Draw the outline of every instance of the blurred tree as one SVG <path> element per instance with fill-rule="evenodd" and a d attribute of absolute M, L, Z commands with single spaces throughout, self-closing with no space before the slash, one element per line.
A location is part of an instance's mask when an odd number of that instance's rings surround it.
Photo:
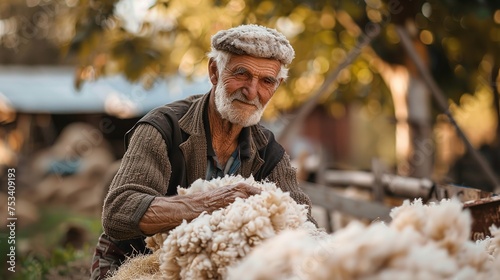
<path fill-rule="evenodd" d="M 277 100 L 277 109 L 288 109 L 298 106 L 320 85 L 327 73 L 332 71 L 345 57 L 346 53 L 372 28 L 379 28 L 383 33 L 371 44 L 377 55 L 386 62 L 411 67 L 406 59 L 393 25 L 410 25 L 416 37 L 416 43 L 421 44 L 424 59 L 428 60 L 435 77 L 453 100 L 457 101 L 463 92 L 474 91 L 480 71 L 498 68 L 500 33 L 500 3 L 493 0 L 477 1 L 473 0 L 421 1 L 371 0 L 361 1 L 293 0 L 281 1 L 279 5 L 270 0 L 214 0 L 210 1 L 154 0 L 137 1 L 131 0 L 5 0 L 0 5 L 0 33 L 3 61 L 8 61 L 6 49 L 16 51 L 23 47 L 41 49 L 39 44 L 26 44 L 32 40 L 44 40 L 62 47 L 67 53 L 75 53 L 79 56 L 80 71 L 79 80 L 92 79 L 106 74 L 123 73 L 133 81 L 145 80 L 147 86 L 157 77 L 179 72 L 188 76 L 205 74 L 205 54 L 209 49 L 210 36 L 220 29 L 243 23 L 253 23 L 262 24 L 279 29 L 291 40 L 297 52 L 287 89 L 294 87 L 294 94 L 287 93 L 285 100 Z M 337 93 L 321 101 L 333 101 L 342 98 L 349 100 L 371 96 L 385 103 L 391 103 L 389 97 L 370 53 L 363 52 L 350 69 L 342 74 L 339 80 Z M 34 51 L 29 51 L 33 60 L 50 59 L 43 55 L 33 55 Z M 353 22 L 358 26 L 358 31 L 349 26 Z"/>
<path fill-rule="evenodd" d="M 14 0 L 5 0 L 0 2 L 0 64 L 62 64 L 75 63 L 73 56 L 66 56 L 61 54 L 61 45 L 71 39 L 74 31 L 73 22 L 76 0 L 70 1 Z"/>
<path fill-rule="evenodd" d="M 426 143 L 431 137 L 431 126 L 439 112 L 432 104 L 425 89 L 414 66 L 401 45 L 396 29 L 402 25 L 413 36 L 414 46 L 451 102 L 461 106 L 461 95 L 486 89 L 492 92 L 498 106 L 497 81 L 500 57 L 500 2 L 493 0 L 400 1 L 396 0 L 285 0 L 278 3 L 268 0 L 141 0 L 4 0 L 0 6 L 0 36 L 3 48 L 19 49 L 24 39 L 44 38 L 62 47 L 67 54 L 76 54 L 79 60 L 75 83 L 78 88 L 82 82 L 121 72 L 131 80 L 141 82 L 148 88 L 157 79 L 177 72 L 188 77 L 206 75 L 206 53 L 209 49 L 210 36 L 219 30 L 243 23 L 261 24 L 278 29 L 288 37 L 297 52 L 286 84 L 281 87 L 266 112 L 267 117 L 298 108 L 324 84 L 326 77 L 336 69 L 366 36 L 376 31 L 381 31 L 369 47 L 363 48 L 355 60 L 339 73 L 338 77 L 318 102 L 334 115 L 346 114 L 345 104 L 355 101 L 380 107 L 378 114 L 393 115 L 398 125 L 411 126 L 402 147 Z M 416 172 L 418 166 L 409 162 L 418 158 L 418 150 L 411 149 L 400 157 L 406 163 L 400 171 L 409 175 L 430 176 L 428 171 Z M 432 151 L 423 150 L 424 156 L 432 158 Z"/>

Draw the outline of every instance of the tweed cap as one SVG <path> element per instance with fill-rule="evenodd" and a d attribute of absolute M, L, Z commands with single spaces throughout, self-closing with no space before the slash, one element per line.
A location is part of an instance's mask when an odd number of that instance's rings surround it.
<path fill-rule="evenodd" d="M 254 24 L 247 25 L 243 25 L 225 30 L 221 30 L 212 36 L 211 44 L 214 49 L 228 52 L 240 55 L 248 55 L 263 58 L 270 58 L 278 60 L 283 64 L 287 65 L 291 63 L 295 55 L 294 50 L 285 36 L 277 31 L 277 30 Z"/>

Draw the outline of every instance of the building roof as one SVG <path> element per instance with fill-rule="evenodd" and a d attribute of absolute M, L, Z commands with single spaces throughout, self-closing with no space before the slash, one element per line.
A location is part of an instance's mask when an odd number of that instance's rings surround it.
<path fill-rule="evenodd" d="M 119 75 L 100 78 L 91 82 L 85 82 L 79 92 L 74 86 L 74 68 L 54 66 L 33 67 L 21 66 L 0 66 L 0 109 L 7 108 L 23 113 L 75 114 L 86 113 L 105 113 L 122 118 L 129 118 L 143 115 L 150 110 L 161 105 L 195 94 L 208 92 L 211 86 L 210 82 L 206 77 L 189 81 L 186 77 L 175 76 L 159 81 L 150 89 L 145 89 L 141 84 L 129 82 L 124 76 Z"/>

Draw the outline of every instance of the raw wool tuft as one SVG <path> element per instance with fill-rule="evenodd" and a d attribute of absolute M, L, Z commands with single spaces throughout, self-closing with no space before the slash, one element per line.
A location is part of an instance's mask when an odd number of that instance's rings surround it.
<path fill-rule="evenodd" d="M 159 233 L 152 236 L 147 237 L 145 240 L 146 244 L 146 247 L 150 249 L 154 252 L 160 249 L 163 245 L 164 240 L 167 238 L 168 234 L 166 233 Z"/>
<path fill-rule="evenodd" d="M 435 243 L 442 248 L 446 249 L 451 254 L 455 254 L 463 243 L 469 239 L 472 220 L 469 210 L 462 211 L 462 204 L 454 200 L 444 200 L 440 201 L 439 206 L 436 202 L 432 202 L 425 206 L 421 200 L 415 200 L 412 204 L 407 200 L 400 206 L 392 209 L 390 214 L 392 221 L 390 226 L 399 231 L 407 227 L 411 227 L 422 235 L 425 239 Z"/>
<path fill-rule="evenodd" d="M 499 228 L 494 225 L 490 226 L 490 231 L 492 235 L 492 237 L 486 237 L 485 239 L 476 241 L 476 245 L 484 250 L 489 253 L 491 261 L 496 261 L 498 267 L 500 267 L 500 228 Z"/>
<path fill-rule="evenodd" d="M 228 279 L 331 279 L 498 279 L 500 275 L 500 260 L 499 255 L 500 231 L 493 227 L 491 231 L 495 236 L 485 241 L 476 243 L 469 240 L 471 216 L 467 211 L 463 211 L 460 202 L 452 200 L 446 200 L 428 205 L 423 205 L 419 199 L 412 203 L 406 202 L 400 207 L 395 208 L 391 213 L 393 220 L 390 224 L 376 223 L 366 226 L 358 222 L 352 222 L 345 228 L 316 241 L 310 235 L 297 231 L 286 231 L 264 242 L 239 263 L 228 268 Z"/>
<path fill-rule="evenodd" d="M 285 230 L 276 236 L 263 242 L 261 246 L 257 246 L 248 256 L 239 263 L 233 266 L 228 267 L 227 279 L 251 280 L 256 279 L 271 279 L 275 280 L 296 279 L 306 279 L 304 274 L 308 268 L 315 269 L 313 263 L 299 256 L 315 256 L 315 250 L 318 246 L 318 241 L 309 235 L 307 231 L 301 230 Z"/>
<path fill-rule="evenodd" d="M 185 221 L 170 232 L 163 244 L 160 256 L 160 269 L 166 279 L 218 279 L 225 278 L 226 267 L 234 264 L 244 257 L 256 246 L 284 230 L 303 228 L 309 232 L 313 232 L 317 230 L 307 219 L 307 206 L 297 204 L 287 193 L 276 187 L 275 183 L 267 182 L 257 182 L 251 177 L 246 179 L 240 176 L 228 176 L 208 181 L 199 180 L 193 183 L 189 189 L 178 189 L 178 194 L 186 194 L 209 190 L 221 186 L 234 184 L 242 181 L 248 184 L 261 189 L 261 193 L 245 199 L 238 198 L 226 208 L 215 211 L 211 214 L 204 213 L 189 223 Z"/>
<path fill-rule="evenodd" d="M 490 243 L 487 248 L 488 252 L 495 258 L 500 261 L 500 228 L 497 227 L 493 225 L 493 226 L 490 227 L 490 233 L 491 231 L 493 237 Z"/>

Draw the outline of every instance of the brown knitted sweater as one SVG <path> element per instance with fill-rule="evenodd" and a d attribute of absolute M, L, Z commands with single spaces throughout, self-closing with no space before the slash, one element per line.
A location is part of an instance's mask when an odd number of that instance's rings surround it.
<path fill-rule="evenodd" d="M 140 124 L 134 131 L 118 172 L 112 182 L 104 204 L 102 216 L 102 223 L 106 234 L 118 240 L 130 239 L 143 235 L 139 228 L 139 222 L 152 201 L 157 196 L 162 196 L 166 193 L 171 173 L 171 166 L 168 157 L 166 143 L 157 129 L 148 124 Z M 200 178 L 205 178 L 207 167 L 207 144 L 202 117 L 203 107 L 209 94 L 207 94 L 193 101 L 188 111 L 179 121 L 179 126 L 191 136 L 180 145 L 187 167 L 188 185 Z M 291 197 L 301 204 L 309 205 L 309 220 L 315 223 L 310 211 L 311 203 L 309 199 L 298 186 L 296 171 L 290 164 L 289 156 L 285 153 L 283 157 L 268 177 L 270 181 L 275 182 L 282 190 L 290 192 Z M 263 161 L 256 151 L 268 142 L 258 125 L 251 127 L 250 143 L 251 149 L 250 157 L 242 161 L 238 174 L 248 177 L 262 165 Z"/>

